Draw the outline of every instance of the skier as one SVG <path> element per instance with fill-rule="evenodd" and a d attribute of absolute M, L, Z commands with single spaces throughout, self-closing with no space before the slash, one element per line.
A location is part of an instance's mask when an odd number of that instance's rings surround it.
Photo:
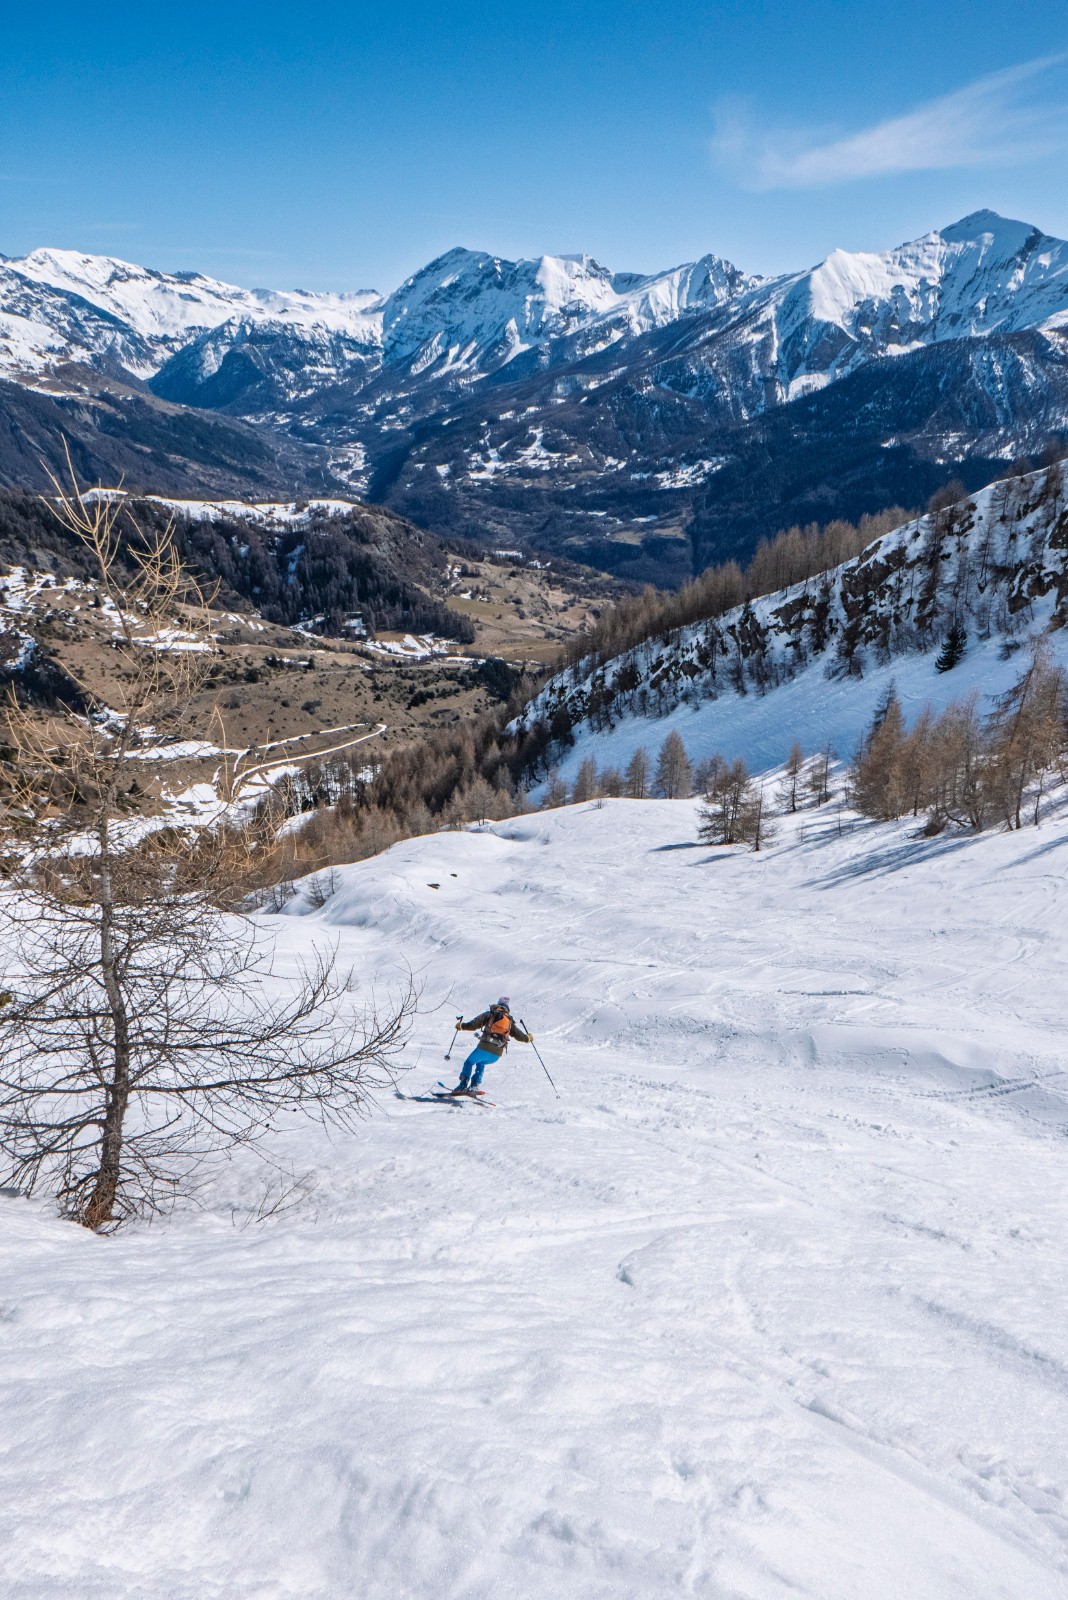
<path fill-rule="evenodd" d="M 477 1045 L 463 1063 L 458 1084 L 452 1093 L 482 1095 L 481 1083 L 486 1065 L 500 1059 L 506 1051 L 509 1038 L 524 1043 L 533 1043 L 533 1037 L 518 1026 L 510 1014 L 510 997 L 504 996 L 488 1009 L 470 1021 L 458 1020 L 455 1031 L 482 1031 Z"/>

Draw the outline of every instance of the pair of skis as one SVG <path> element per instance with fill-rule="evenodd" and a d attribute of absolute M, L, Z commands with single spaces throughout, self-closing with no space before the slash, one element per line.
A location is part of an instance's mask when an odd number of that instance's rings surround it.
<path fill-rule="evenodd" d="M 463 1100 L 473 1101 L 476 1105 L 495 1108 L 495 1104 L 469 1090 L 451 1090 L 439 1080 L 439 1090 L 422 1095 L 399 1095 L 400 1098 L 427 1103 L 457 1103 Z"/>
<path fill-rule="evenodd" d="M 495 1102 L 490 1102 L 481 1094 L 471 1090 L 458 1088 L 449 1089 L 442 1081 L 438 1079 L 439 1091 L 431 1091 L 431 1097 L 437 1100 L 452 1101 L 463 1099 L 472 1100 L 479 1104 L 491 1107 L 495 1106 Z"/>

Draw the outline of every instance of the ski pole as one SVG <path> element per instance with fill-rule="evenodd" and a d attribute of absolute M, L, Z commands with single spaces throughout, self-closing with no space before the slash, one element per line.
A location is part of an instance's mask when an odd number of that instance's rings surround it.
<path fill-rule="evenodd" d="M 456 1041 L 457 1029 L 453 1034 L 448 1050 L 446 1051 L 444 1059 L 449 1060 L 451 1056 L 454 1045 Z M 457 1017 L 457 1022 L 459 1023 L 463 1020 L 462 1015 Z"/>
<path fill-rule="evenodd" d="M 542 1066 L 546 1076 L 554 1090 L 554 1092 L 559 1099 L 559 1093 L 537 1048 L 532 1037 L 530 1042 L 536 1056 Z M 530 1032 L 524 1020 L 520 1017 L 520 1023 L 525 1032 Z"/>

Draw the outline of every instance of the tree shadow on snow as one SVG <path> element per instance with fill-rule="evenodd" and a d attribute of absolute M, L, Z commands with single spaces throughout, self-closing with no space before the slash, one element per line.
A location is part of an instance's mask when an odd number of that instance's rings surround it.
<path fill-rule="evenodd" d="M 1068 845 L 1068 835 L 1050 839 L 1039 846 L 1034 850 L 1005 865 L 1014 867 L 1040 859 L 1056 850 Z"/>
<path fill-rule="evenodd" d="M 913 865 L 956 854 L 973 846 L 981 839 L 980 835 L 969 834 L 964 836 L 942 836 L 931 839 L 913 836 L 871 851 L 822 876 L 809 879 L 804 885 L 808 888 L 829 888 L 857 879 L 874 876 L 885 876 Z"/>
<path fill-rule="evenodd" d="M 708 846 L 699 841 L 687 841 L 673 844 L 667 844 L 651 848 L 649 853 L 656 853 L 699 850 L 708 850 Z M 722 850 L 714 849 L 712 853 L 697 861 L 693 861 L 690 865 L 699 866 L 715 864 L 732 859 L 732 852 L 726 848 Z"/>

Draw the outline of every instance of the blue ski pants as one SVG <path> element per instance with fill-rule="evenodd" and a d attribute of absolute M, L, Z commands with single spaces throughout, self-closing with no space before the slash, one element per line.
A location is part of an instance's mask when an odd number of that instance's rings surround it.
<path fill-rule="evenodd" d="M 495 1053 L 477 1046 L 469 1055 L 463 1063 L 460 1074 L 460 1083 L 465 1086 L 479 1087 L 482 1082 L 484 1071 L 486 1066 L 501 1059 Z"/>

